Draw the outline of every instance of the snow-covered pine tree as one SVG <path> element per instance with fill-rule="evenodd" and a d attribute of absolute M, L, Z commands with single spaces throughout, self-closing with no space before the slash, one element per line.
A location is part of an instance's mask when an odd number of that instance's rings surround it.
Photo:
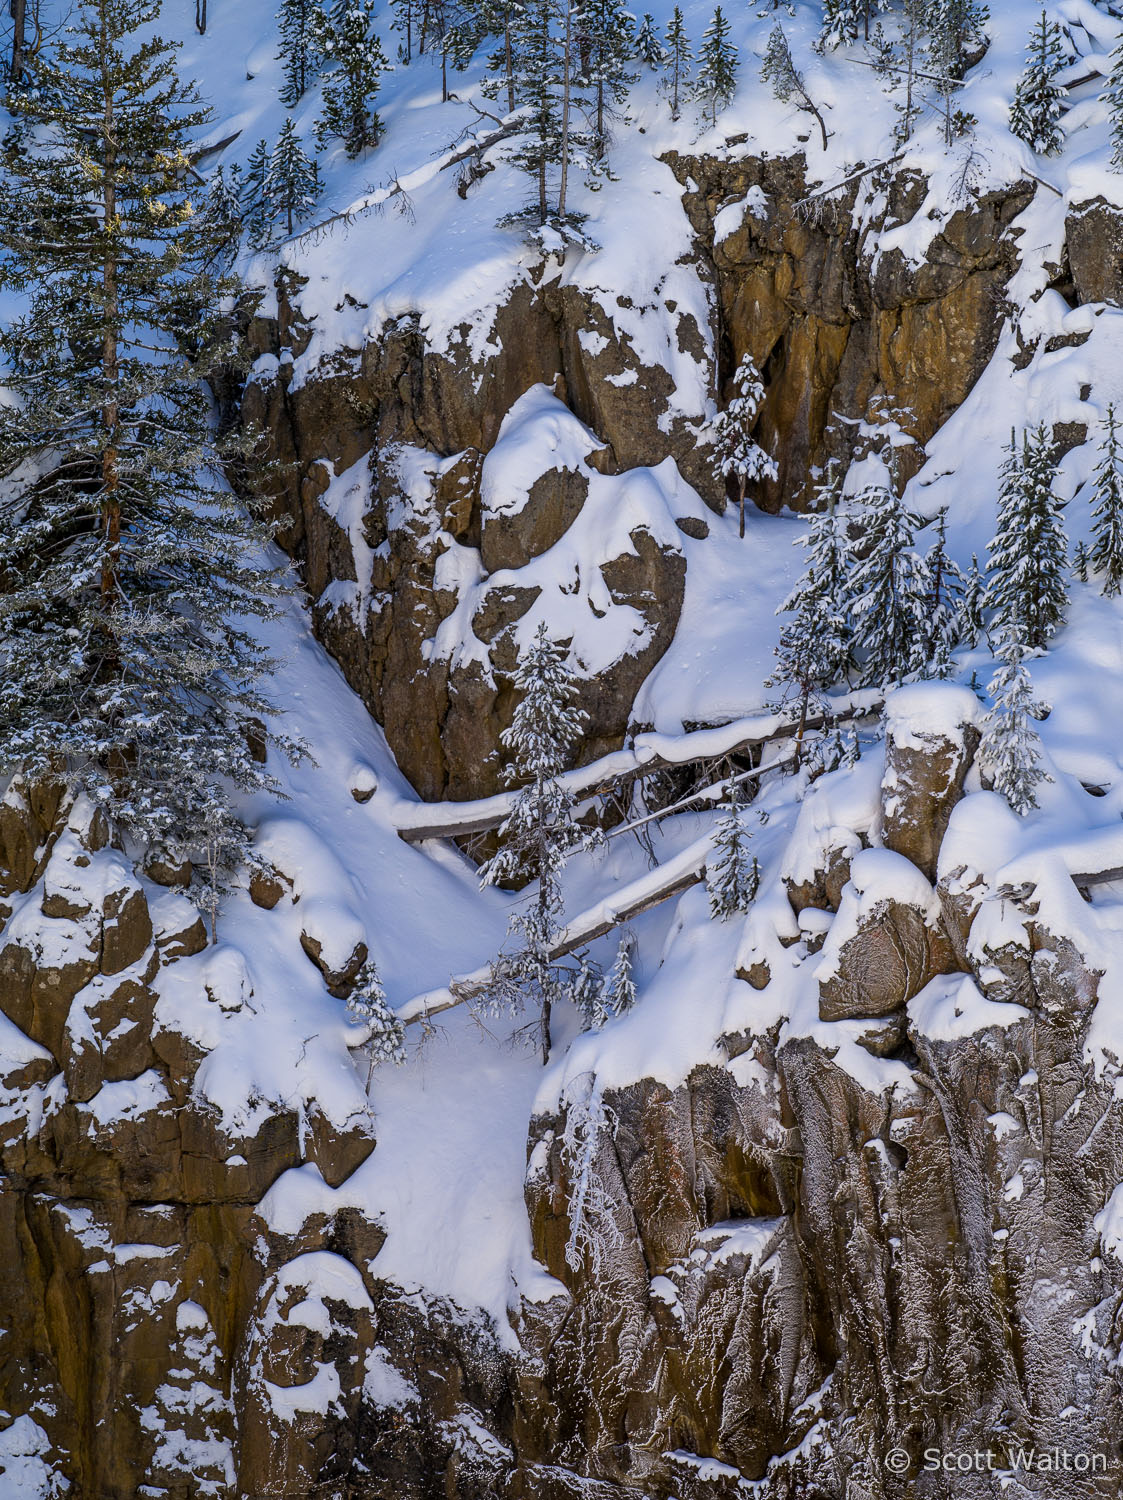
<path fill-rule="evenodd" d="M 781 25 L 777 23 L 771 32 L 762 65 L 762 78 L 771 84 L 775 97 L 786 103 L 794 99 L 798 108 L 813 115 L 819 125 L 823 150 L 827 150 L 828 136 L 824 119 L 808 92 L 802 75 L 796 68 L 786 36 Z"/>
<path fill-rule="evenodd" d="M 1109 403 L 1106 413 L 1104 442 L 1100 445 L 1101 458 L 1094 473 L 1092 501 L 1092 546 L 1088 561 L 1090 568 L 1102 577 L 1101 592 L 1109 598 L 1118 595 L 1123 585 L 1123 457 L 1114 403 Z"/>
<path fill-rule="evenodd" d="M 713 852 L 706 862 L 706 877 L 711 919 L 724 921 L 733 915 L 747 911 L 759 888 L 760 870 L 756 857 L 752 854 L 750 834 L 744 826 L 740 801 L 735 786 L 730 791 L 729 801 L 715 827 L 712 837 Z"/>
<path fill-rule="evenodd" d="M 620 937 L 615 958 L 603 982 L 600 1001 L 610 1017 L 624 1014 L 633 1007 L 636 997 L 636 987 L 633 974 L 635 941 L 631 933 L 625 932 Z"/>
<path fill-rule="evenodd" d="M 682 101 L 692 89 L 691 74 L 693 56 L 690 42 L 686 32 L 681 9 L 676 5 L 666 32 L 666 56 L 664 90 L 671 105 L 672 119 L 679 120 Z"/>
<path fill-rule="evenodd" d="M 516 46 L 515 19 L 520 8 L 516 0 L 479 0 L 476 11 L 482 32 L 498 38 L 500 45 L 488 58 L 488 73 L 481 83 L 481 91 L 486 98 L 493 100 L 503 98 L 508 114 L 516 109 L 515 50 Z"/>
<path fill-rule="evenodd" d="M 734 483 L 739 505 L 739 537 L 745 536 L 745 500 L 749 484 L 764 478 L 775 479 L 778 471 L 775 462 L 752 438 L 751 431 L 765 393 L 758 370 L 750 354 L 745 353 L 733 377 L 734 395 L 713 421 L 713 471 L 716 479 Z"/>
<path fill-rule="evenodd" d="M 322 60 L 328 25 L 320 0 L 282 0 L 277 15 L 280 46 L 278 57 L 283 67 L 283 81 L 280 93 L 281 102 L 288 108 L 294 108 L 315 81 Z"/>
<path fill-rule="evenodd" d="M 1040 765 L 1040 740 L 1032 724 L 1048 715 L 1049 707 L 1035 698 L 1025 663 L 1034 653 L 1021 637 L 1016 619 L 1001 640 L 996 654 L 1000 663 L 987 690 L 994 704 L 984 717 L 979 752 L 981 764 L 996 791 L 1005 797 L 1015 812 L 1023 815 L 1037 805 L 1036 790 L 1040 783 L 1051 779 Z"/>
<path fill-rule="evenodd" d="M 803 574 L 776 614 L 787 614 L 776 650 L 777 664 L 765 685 L 781 689 L 779 699 L 768 707 L 778 713 L 799 705 L 795 748 L 796 764 L 800 763 L 809 718 L 827 713 L 826 692 L 846 675 L 851 662 L 851 632 L 848 618 L 849 572 L 852 563 L 846 531 L 846 520 L 840 508 L 841 486 L 836 465 L 832 462 L 817 492 L 818 509 L 811 515 L 808 529 L 796 542 L 806 550 Z"/>
<path fill-rule="evenodd" d="M 366 1084 L 368 1092 L 375 1067 L 384 1062 L 403 1063 L 405 1059 L 405 1032 L 403 1023 L 387 1002 L 376 963 L 368 956 L 355 979 L 353 988 L 346 1002 L 348 1012 L 352 1019 L 364 1028 L 364 1035 L 360 1045 L 368 1060 L 368 1072 Z"/>
<path fill-rule="evenodd" d="M 1079 539 L 1074 553 L 1072 569 L 1072 576 L 1078 582 L 1086 584 L 1089 580 L 1089 571 L 1088 552 L 1084 541 Z"/>
<path fill-rule="evenodd" d="M 320 178 L 316 161 L 306 153 L 296 131 L 292 118 L 288 116 L 271 156 L 265 183 L 265 212 L 270 226 L 279 218 L 283 221 L 286 232 L 290 235 L 315 204 L 320 192 Z"/>
<path fill-rule="evenodd" d="M 862 0 L 824 0 L 822 25 L 816 45 L 818 51 L 832 50 L 840 46 L 848 46 L 857 41 L 863 13 Z"/>
<path fill-rule="evenodd" d="M 1010 130 L 1039 154 L 1052 155 L 1059 151 L 1063 142 L 1063 132 L 1060 123 L 1067 91 L 1055 78 L 1065 62 L 1057 23 L 1049 19 L 1044 6 L 1026 49 L 1027 63 L 1017 86 L 1010 114 Z"/>
<path fill-rule="evenodd" d="M 926 556 L 926 566 L 929 577 L 927 671 L 938 677 L 944 677 L 949 670 L 952 653 L 962 640 L 963 624 L 963 605 L 967 581 L 957 563 L 948 553 L 946 543 L 946 525 L 947 511 L 945 506 L 937 515 L 933 542 Z"/>
<path fill-rule="evenodd" d="M 562 256 L 571 242 L 590 250 L 597 248 L 583 229 L 585 216 L 571 209 L 569 194 L 570 173 L 590 158 L 591 134 L 579 128 L 578 120 L 590 114 L 588 92 L 579 86 L 577 47 L 578 0 L 525 0 L 512 13 L 510 65 L 514 96 L 527 110 L 525 129 L 504 148 L 505 157 L 532 179 L 535 194 L 529 204 L 500 220 L 501 226 L 521 229 L 547 253 Z"/>
<path fill-rule="evenodd" d="M 240 216 L 250 245 L 256 249 L 263 248 L 268 242 L 271 226 L 267 189 L 271 152 L 268 141 L 262 137 L 252 152 L 242 176 L 239 196 Z"/>
<path fill-rule="evenodd" d="M 595 164 L 604 163 L 611 141 L 611 122 L 628 118 L 619 109 L 638 76 L 629 67 L 633 54 L 633 34 L 634 18 L 618 0 L 579 0 L 576 22 L 582 81 L 590 94 L 590 161 Z"/>
<path fill-rule="evenodd" d="M 933 0 L 928 9 L 928 38 L 926 50 L 928 64 L 933 74 L 955 80 L 962 79 L 969 51 L 983 42 L 985 25 L 989 17 L 988 7 L 973 0 Z"/>
<path fill-rule="evenodd" d="M 652 72 L 660 72 L 668 60 L 667 50 L 663 45 L 651 14 L 645 12 L 635 34 L 633 46 L 635 57 Z"/>
<path fill-rule="evenodd" d="M 242 228 L 243 198 L 243 181 L 240 167 L 235 162 L 229 169 L 219 166 L 208 180 L 205 212 L 214 227 L 216 244 L 210 264 L 224 271 L 228 270 L 236 255 Z"/>
<path fill-rule="evenodd" d="M 853 548 L 859 559 L 851 573 L 851 610 L 856 646 L 862 658 L 861 680 L 886 689 L 925 669 L 928 652 L 928 606 L 931 589 L 927 566 L 915 549 L 917 518 L 907 511 L 891 480 L 891 461 L 883 466 L 883 477 L 868 485 L 858 496 L 851 516 L 858 526 Z"/>
<path fill-rule="evenodd" d="M 543 622 L 529 646 L 520 654 L 512 682 L 521 699 L 501 742 L 512 757 L 507 780 L 520 788 L 510 812 L 500 827 L 500 849 L 480 870 L 483 885 L 528 878 L 538 881 L 527 906 L 512 916 L 509 933 L 520 941 L 516 952 L 502 955 L 496 964 L 490 1002 L 519 1005 L 528 999 L 538 1004 L 543 1062 L 548 1061 L 552 1005 L 566 992 L 566 978 L 551 956 L 558 934 L 562 906 L 559 877 L 572 851 L 595 842 L 596 835 L 573 821 L 573 800 L 559 779 L 580 736 L 588 714 L 576 706 L 577 681 L 568 664 L 566 653 L 550 636 Z"/>
<path fill-rule="evenodd" d="M 1112 134 L 1112 150 L 1111 165 L 1116 171 L 1123 170 L 1123 34 L 1111 54 L 1111 65 L 1109 74 L 1100 97 L 1108 109 Z"/>
<path fill-rule="evenodd" d="M 216 476 L 221 457 L 245 461 L 253 449 L 249 436 L 213 440 L 204 379 L 242 359 L 220 306 L 238 287 L 207 268 L 229 230 L 191 202 L 190 147 L 211 118 L 192 87 L 178 80 L 174 51 L 147 29 L 158 19 L 158 0 L 86 0 L 52 50 L 34 58 L 34 85 L 7 96 L 14 124 L 2 146 L 6 190 L 0 203 L 0 286 L 21 294 L 25 308 L 0 329 L 10 399 L 0 407 L 0 549 L 5 577 L 0 597 L 0 772 L 57 781 L 89 795 L 118 829 L 170 863 L 196 856 L 199 807 L 220 804 L 223 838 L 239 856 L 250 848 L 250 834 L 232 805 L 238 793 L 274 789 L 273 777 L 253 756 L 254 720 L 270 711 L 259 682 L 271 664 L 245 621 L 270 616 L 285 585 L 275 570 L 255 560 L 269 535 Z"/>
<path fill-rule="evenodd" d="M 988 582 L 983 604 L 993 612 L 992 629 L 997 640 L 1018 638 L 1028 650 L 1044 649 L 1063 620 L 1068 600 L 1066 576 L 1068 570 L 1067 541 L 1063 525 L 1063 505 L 1051 491 L 1055 468 L 1050 437 L 1044 424 L 1024 434 L 1019 446 L 1013 433 L 1000 474 L 997 532 L 989 544 Z"/>
<path fill-rule="evenodd" d="M 329 137 L 340 137 L 349 158 L 356 158 L 365 150 L 378 144 L 382 129 L 380 117 L 370 106 L 377 93 L 381 76 L 388 64 L 372 24 L 373 8 L 369 0 L 350 0 L 333 20 L 325 51 L 326 70 L 323 83 L 323 113 L 317 125 L 317 137 L 321 144 Z"/>
<path fill-rule="evenodd" d="M 735 94 L 737 81 L 738 49 L 730 40 L 730 25 L 719 5 L 704 33 L 698 57 L 698 70 L 695 91 L 696 98 L 703 104 L 704 112 L 709 111 L 711 125 L 716 127 L 716 114 L 727 107 Z"/>
<path fill-rule="evenodd" d="M 971 650 L 979 645 L 984 633 L 983 613 L 985 593 L 985 581 L 980 570 L 977 555 L 973 553 L 970 567 L 965 576 L 960 613 L 960 638 L 963 645 Z"/>

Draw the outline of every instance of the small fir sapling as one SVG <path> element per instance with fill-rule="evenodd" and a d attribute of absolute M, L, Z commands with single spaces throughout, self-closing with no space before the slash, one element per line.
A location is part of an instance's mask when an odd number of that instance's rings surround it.
<path fill-rule="evenodd" d="M 713 422 L 713 471 L 716 478 L 733 483 L 738 497 L 739 511 L 739 535 L 743 540 L 745 533 L 745 500 L 749 484 L 764 478 L 775 479 L 778 472 L 775 462 L 752 437 L 752 429 L 764 395 L 764 388 L 752 357 L 747 353 L 742 359 L 733 378 L 735 394 Z"/>
<path fill-rule="evenodd" d="M 369 1062 L 366 1085 L 368 1092 L 375 1068 L 382 1062 L 404 1063 L 406 1055 L 404 1025 L 388 1004 L 375 961 L 368 957 L 360 969 L 346 1003 L 349 1015 L 367 1031 L 361 1046 Z"/>

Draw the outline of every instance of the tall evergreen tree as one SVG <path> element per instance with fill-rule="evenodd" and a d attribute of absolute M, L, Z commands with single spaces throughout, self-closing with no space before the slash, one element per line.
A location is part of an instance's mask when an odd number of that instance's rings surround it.
<path fill-rule="evenodd" d="M 666 76 L 664 82 L 664 89 L 671 105 L 672 119 L 676 120 L 680 117 L 682 101 L 692 89 L 691 74 L 693 56 L 690 42 L 686 32 L 681 9 L 675 6 L 666 34 Z"/>
<path fill-rule="evenodd" d="M 1028 650 L 1044 649 L 1063 620 L 1067 605 L 1067 541 L 1063 526 L 1063 505 L 1052 492 L 1054 469 L 1051 441 L 1044 425 L 1024 434 L 1020 446 L 1013 435 L 1001 470 L 997 532 L 989 544 L 988 582 L 984 603 L 993 613 L 992 627 L 998 640 L 1021 639 Z"/>
<path fill-rule="evenodd" d="M 819 508 L 812 514 L 807 531 L 796 541 L 805 551 L 805 566 L 799 581 L 776 613 L 787 615 L 776 650 L 777 664 L 765 686 L 780 688 L 781 696 L 770 708 L 780 712 L 794 703 L 799 706 L 795 747 L 797 765 L 801 758 L 808 721 L 813 714 L 827 714 L 826 691 L 845 677 L 851 662 L 851 632 L 848 619 L 849 573 L 851 562 L 845 519 L 840 508 L 840 483 L 836 466 L 832 463 L 817 494 Z"/>
<path fill-rule="evenodd" d="M 1063 131 L 1060 124 L 1067 90 L 1056 82 L 1056 76 L 1064 64 L 1059 28 L 1056 22 L 1050 21 L 1044 6 L 1026 49 L 1027 63 L 1017 86 L 1010 114 L 1010 130 L 1040 155 L 1053 155 L 1059 151 L 1063 142 Z"/>
<path fill-rule="evenodd" d="M 1092 531 L 1093 543 L 1088 559 L 1089 567 L 1102 578 L 1101 592 L 1109 598 L 1118 595 L 1123 585 L 1123 454 L 1114 403 L 1107 406 L 1104 440 L 1100 447 L 1102 457 L 1094 473 L 1092 503 Z"/>
<path fill-rule="evenodd" d="M 778 471 L 775 462 L 752 438 L 752 428 L 764 396 L 764 388 L 753 358 L 747 353 L 742 359 L 733 378 L 735 394 L 713 422 L 713 471 L 716 478 L 733 483 L 738 497 L 739 511 L 739 537 L 745 536 L 745 499 L 749 485 L 763 478 L 775 479 Z"/>
<path fill-rule="evenodd" d="M 933 0 L 928 12 L 927 60 L 932 73 L 954 80 L 962 80 L 970 48 L 980 45 L 984 38 L 984 28 L 989 17 L 988 8 L 976 0 Z"/>
<path fill-rule="evenodd" d="M 480 86 L 485 97 L 493 100 L 503 98 L 508 113 L 513 113 L 516 107 L 516 84 L 515 67 L 516 33 L 515 23 L 520 7 L 516 0 L 479 0 L 477 11 L 484 34 L 498 37 L 500 45 L 488 59 L 488 73 Z"/>
<path fill-rule="evenodd" d="M 1035 699 L 1024 661 L 1032 654 L 1019 634 L 1017 621 L 1013 621 L 998 650 L 999 664 L 988 689 L 994 705 L 984 717 L 979 752 L 980 760 L 995 789 L 1006 798 L 1016 813 L 1024 814 L 1037 805 L 1036 790 L 1040 782 L 1051 779 L 1040 765 L 1040 740 L 1032 724 L 1049 714 L 1049 706 Z"/>
<path fill-rule="evenodd" d="M 525 129 L 505 148 L 506 158 L 527 173 L 534 185 L 534 196 L 526 206 L 501 220 L 502 226 L 522 229 L 548 253 L 561 255 L 571 242 L 589 249 L 597 248 L 583 230 L 585 216 L 573 210 L 570 200 L 572 172 L 590 159 L 591 133 L 580 128 L 580 120 L 589 114 L 588 92 L 581 86 L 577 51 L 578 13 L 577 0 L 526 0 L 514 12 L 511 21 L 511 67 L 515 99 L 527 109 Z"/>
<path fill-rule="evenodd" d="M 12 400 L 0 407 L 0 659 L 0 768 L 84 791 L 123 832 L 169 861 L 200 857 L 201 823 L 229 866 L 249 852 L 251 836 L 234 809 L 235 793 L 271 788 L 274 780 L 252 754 L 253 721 L 270 708 L 259 685 L 269 661 L 244 621 L 271 615 L 283 586 L 278 574 L 253 560 L 270 531 L 250 518 L 218 476 L 218 457 L 249 454 L 246 440 L 212 441 L 209 401 L 199 381 L 240 359 L 220 307 L 236 286 L 207 268 L 228 230 L 190 200 L 188 146 L 210 119 L 193 88 L 177 78 L 174 48 L 148 32 L 160 12 L 157 0 L 86 0 L 52 52 L 35 57 L 33 87 L 13 91 L 6 102 L 15 122 L 1 149 L 6 186 L 0 206 L 0 286 L 23 294 L 26 308 L 0 330 Z"/>
<path fill-rule="evenodd" d="M 562 907 L 559 876 L 573 850 L 587 846 L 596 837 L 573 821 L 573 799 L 560 781 L 588 715 L 576 706 L 577 684 L 562 648 L 552 640 L 543 622 L 529 647 L 521 653 L 512 682 L 521 699 L 501 743 L 511 754 L 508 781 L 522 787 L 500 829 L 500 849 L 480 870 L 484 885 L 530 877 L 538 882 L 528 905 L 512 917 L 509 931 L 520 944 L 515 952 L 502 955 L 496 964 L 491 1001 L 520 1005 L 528 999 L 538 1004 L 543 1062 L 549 1060 L 551 1008 L 567 991 L 567 977 L 550 955 L 559 933 Z"/>
<path fill-rule="evenodd" d="M 882 481 L 874 482 L 859 494 L 853 514 L 859 530 L 853 546 L 859 559 L 851 576 L 852 615 L 857 646 L 863 656 L 862 681 L 885 688 L 925 669 L 928 653 L 928 606 L 931 589 L 926 563 L 915 551 L 914 537 L 918 522 L 899 499 L 891 479 L 891 464 L 886 464 Z"/>
<path fill-rule="evenodd" d="M 268 141 L 262 137 L 251 154 L 241 178 L 239 198 L 241 216 L 250 245 L 259 250 L 268 242 L 272 217 L 269 206 L 267 187 L 269 175 L 271 152 Z"/>
<path fill-rule="evenodd" d="M 320 0 L 282 0 L 277 14 L 280 49 L 278 56 L 283 68 L 283 83 L 280 92 L 281 102 L 288 108 L 294 108 L 315 81 L 322 60 L 328 25 Z"/>
<path fill-rule="evenodd" d="M 600 1030 L 612 1017 L 612 1013 L 606 1003 L 604 993 L 604 977 L 599 967 L 583 952 L 578 959 L 571 986 L 573 1003 L 582 1017 L 582 1030 Z"/>
<path fill-rule="evenodd" d="M 729 22 L 718 5 L 704 34 L 698 57 L 696 96 L 709 112 L 711 125 L 716 127 L 716 114 L 727 107 L 734 97 L 737 79 L 738 49 L 729 39 L 730 29 Z"/>
<path fill-rule="evenodd" d="M 668 59 L 667 51 L 662 42 L 651 14 L 645 12 L 635 34 L 633 48 L 635 56 L 651 71 L 658 72 L 664 67 Z"/>
<path fill-rule="evenodd" d="M 355 158 L 365 150 L 378 144 L 382 129 L 380 118 L 371 106 L 388 63 L 372 26 L 372 8 L 370 0 L 351 0 L 334 19 L 326 48 L 326 61 L 329 65 L 323 84 L 323 113 L 316 131 L 321 142 L 331 135 L 342 139 L 348 157 Z"/>
<path fill-rule="evenodd" d="M 320 192 L 318 165 L 305 151 L 290 116 L 286 121 L 271 156 L 265 183 L 265 211 L 269 222 L 274 223 L 279 217 L 283 222 L 286 232 L 290 235 L 315 204 Z"/>
<path fill-rule="evenodd" d="M 786 36 L 781 25 L 777 23 L 771 32 L 762 65 L 762 78 L 771 84 L 775 97 L 785 102 L 794 100 L 798 108 L 812 115 L 819 125 L 823 149 L 827 150 L 828 138 L 825 120 L 809 94 L 803 77 L 795 65 Z"/>
<path fill-rule="evenodd" d="M 934 539 L 926 557 L 926 567 L 929 579 L 927 669 L 938 677 L 945 676 L 950 666 L 952 652 L 963 641 L 963 603 L 967 581 L 955 560 L 948 553 L 946 543 L 946 507 L 936 517 Z"/>
<path fill-rule="evenodd" d="M 581 59 L 581 78 L 589 93 L 590 119 L 590 155 L 592 163 L 602 163 L 607 156 L 611 138 L 611 121 L 627 119 L 620 109 L 637 77 L 630 67 L 633 51 L 633 17 L 618 0 L 581 0 L 577 18 L 578 48 Z"/>

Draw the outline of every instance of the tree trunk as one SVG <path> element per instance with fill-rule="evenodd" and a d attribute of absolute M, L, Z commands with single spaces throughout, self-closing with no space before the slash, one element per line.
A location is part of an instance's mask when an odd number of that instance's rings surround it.
<path fill-rule="evenodd" d="M 572 29 L 573 9 L 572 0 L 568 0 L 566 7 L 566 23 L 564 49 L 562 124 L 561 133 L 561 172 L 559 189 L 558 210 L 559 218 L 565 218 L 568 169 L 571 74 Z"/>
<path fill-rule="evenodd" d="M 508 113 L 513 113 L 516 107 L 514 82 L 510 22 L 510 9 L 508 8 L 504 23 L 504 40 L 505 62 L 508 102 Z"/>
<path fill-rule="evenodd" d="M 739 536 L 742 540 L 745 535 L 745 507 L 746 485 L 742 479 L 739 483 Z"/>
<path fill-rule="evenodd" d="M 18 84 L 22 78 L 25 34 L 26 0 L 12 0 L 13 34 L 9 80 L 14 84 Z"/>
<path fill-rule="evenodd" d="M 114 101 L 107 69 L 107 58 L 102 54 L 104 152 L 103 214 L 106 242 L 102 271 L 103 281 L 103 314 L 102 371 L 106 392 L 101 417 L 105 445 L 102 460 L 101 524 L 105 543 L 101 575 L 102 612 L 109 613 L 117 590 L 120 558 L 121 516 L 119 485 L 120 410 L 117 393 L 119 378 L 117 323 L 119 308 L 117 252 L 109 229 L 117 217 L 116 187 L 117 165 Z M 102 6 L 102 46 L 105 41 L 104 0 Z"/>
<path fill-rule="evenodd" d="M 200 34 L 205 34 L 207 25 L 207 0 L 196 0 L 195 15 L 195 22 L 197 30 Z"/>

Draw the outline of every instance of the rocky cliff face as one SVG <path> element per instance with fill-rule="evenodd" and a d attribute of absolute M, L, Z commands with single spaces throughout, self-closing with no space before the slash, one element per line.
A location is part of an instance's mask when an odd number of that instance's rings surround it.
<path fill-rule="evenodd" d="M 404 317 L 360 351 L 335 351 L 293 383 L 292 373 L 313 335 L 300 313 L 300 287 L 290 276 L 277 283 L 278 315 L 254 324 L 260 358 L 243 405 L 285 467 L 275 501 L 283 543 L 300 561 L 320 635 L 388 737 L 399 764 L 425 798 L 485 796 L 500 785 L 499 735 L 510 717 L 511 628 L 541 594 L 543 572 L 563 573 L 563 588 L 599 618 L 610 604 L 637 614 L 604 661 L 589 662 L 591 721 L 583 753 L 590 759 L 623 741 L 637 689 L 673 638 L 684 593 L 681 536 L 705 537 L 708 521 L 670 490 L 662 526 L 652 504 L 604 555 L 565 555 L 565 538 L 580 549 L 579 520 L 592 486 L 605 505 L 621 509 L 636 486 L 668 480 L 667 461 L 718 511 L 726 500 L 711 471 L 705 424 L 713 406 L 685 414 L 670 404 L 676 360 L 689 360 L 712 396 L 723 389 L 742 354 L 752 353 L 767 385 L 757 436 L 778 460 L 780 476 L 757 496 L 765 508 L 806 505 L 810 470 L 854 452 L 858 422 L 893 412 L 920 446 L 962 402 L 995 351 L 1005 284 L 1016 264 L 1017 238 L 1008 229 L 1032 194 L 1027 184 L 968 203 L 927 237 L 926 255 L 917 264 L 885 242 L 894 229 L 919 231 L 929 213 L 923 180 L 891 177 L 860 230 L 854 226 L 862 178 L 828 196 L 808 194 L 801 159 L 670 159 L 695 236 L 694 260 L 710 309 L 707 327 L 652 286 L 649 309 L 666 349 L 659 364 L 646 363 L 598 297 L 536 270 L 496 309 L 483 358 L 468 324 L 449 351 L 430 352 L 418 319 Z M 528 450 L 560 453 L 557 463 L 511 461 L 520 433 Z"/>
<path fill-rule="evenodd" d="M 1086 902 L 1063 871 L 1010 884 L 966 855 L 965 825 L 1007 816 L 978 785 L 973 697 L 948 688 L 944 719 L 917 729 L 904 711 L 853 782 L 869 794 L 821 818 L 842 772 L 810 788 L 807 817 L 822 836 L 817 861 L 762 895 L 737 964 L 751 1000 L 710 1061 L 673 1086 L 647 1076 L 606 1090 L 579 1078 L 530 1127 L 525 1205 L 546 1288 L 502 1329 L 447 1300 L 404 1290 L 379 1272 L 380 1212 L 351 1181 L 376 1144 L 369 1114 L 336 1118 L 329 1098 L 225 1119 L 204 1088 L 228 1018 L 254 1001 L 239 973 L 205 965 L 206 933 L 168 870 L 137 873 L 89 811 L 15 785 L 0 806 L 0 1177 L 3 1307 L 0 1462 L 51 1492 L 94 1500 L 141 1495 L 503 1500 L 900 1499 L 998 1494 L 992 1473 L 925 1471 L 923 1452 L 991 1449 L 1000 1468 L 1019 1445 L 1097 1456 L 1108 1472 L 1016 1472 L 1004 1492 L 1043 1498 L 1118 1493 L 1123 1280 L 1123 1123 L 1118 1060 L 1096 1014 L 1103 976 L 1090 955 Z M 720 505 L 699 436 L 707 413 L 672 410 L 668 369 L 643 362 L 595 298 L 538 276 L 496 310 L 488 351 L 431 352 L 414 318 L 292 380 L 309 335 L 295 282 L 279 283 L 277 313 L 252 329 L 261 356 L 244 404 L 288 467 L 274 497 L 285 546 L 300 560 L 317 630 L 423 795 L 474 796 L 498 785 L 498 737 L 511 712 L 512 626 L 548 587 L 606 626 L 607 650 L 589 664 L 590 758 L 622 741 L 638 687 L 674 637 L 687 581 L 682 537 L 702 542 Z M 712 313 L 708 327 L 653 294 L 669 348 L 700 365 L 715 390 L 749 349 L 767 378 L 760 434 L 781 460 L 767 506 L 803 503 L 807 468 L 840 449 L 832 417 L 865 418 L 880 400 L 909 409 L 920 442 L 963 400 L 994 350 L 1002 289 L 1015 263 L 1021 188 L 963 207 L 932 241 L 923 265 L 865 245 L 847 198 L 810 204 L 798 161 L 677 159 Z M 1118 294 L 1114 216 L 1095 203 L 1075 212 L 1056 282 L 1072 301 Z M 890 182 L 877 229 L 924 214 L 923 183 Z M 212 1028 L 185 1025 L 170 978 L 185 961 Z M 615 521 L 597 545 L 581 529 L 596 509 Z M 354 971 L 323 961 L 333 993 L 345 994 Z M 289 898 L 279 882 L 254 892 L 261 906 Z"/>

